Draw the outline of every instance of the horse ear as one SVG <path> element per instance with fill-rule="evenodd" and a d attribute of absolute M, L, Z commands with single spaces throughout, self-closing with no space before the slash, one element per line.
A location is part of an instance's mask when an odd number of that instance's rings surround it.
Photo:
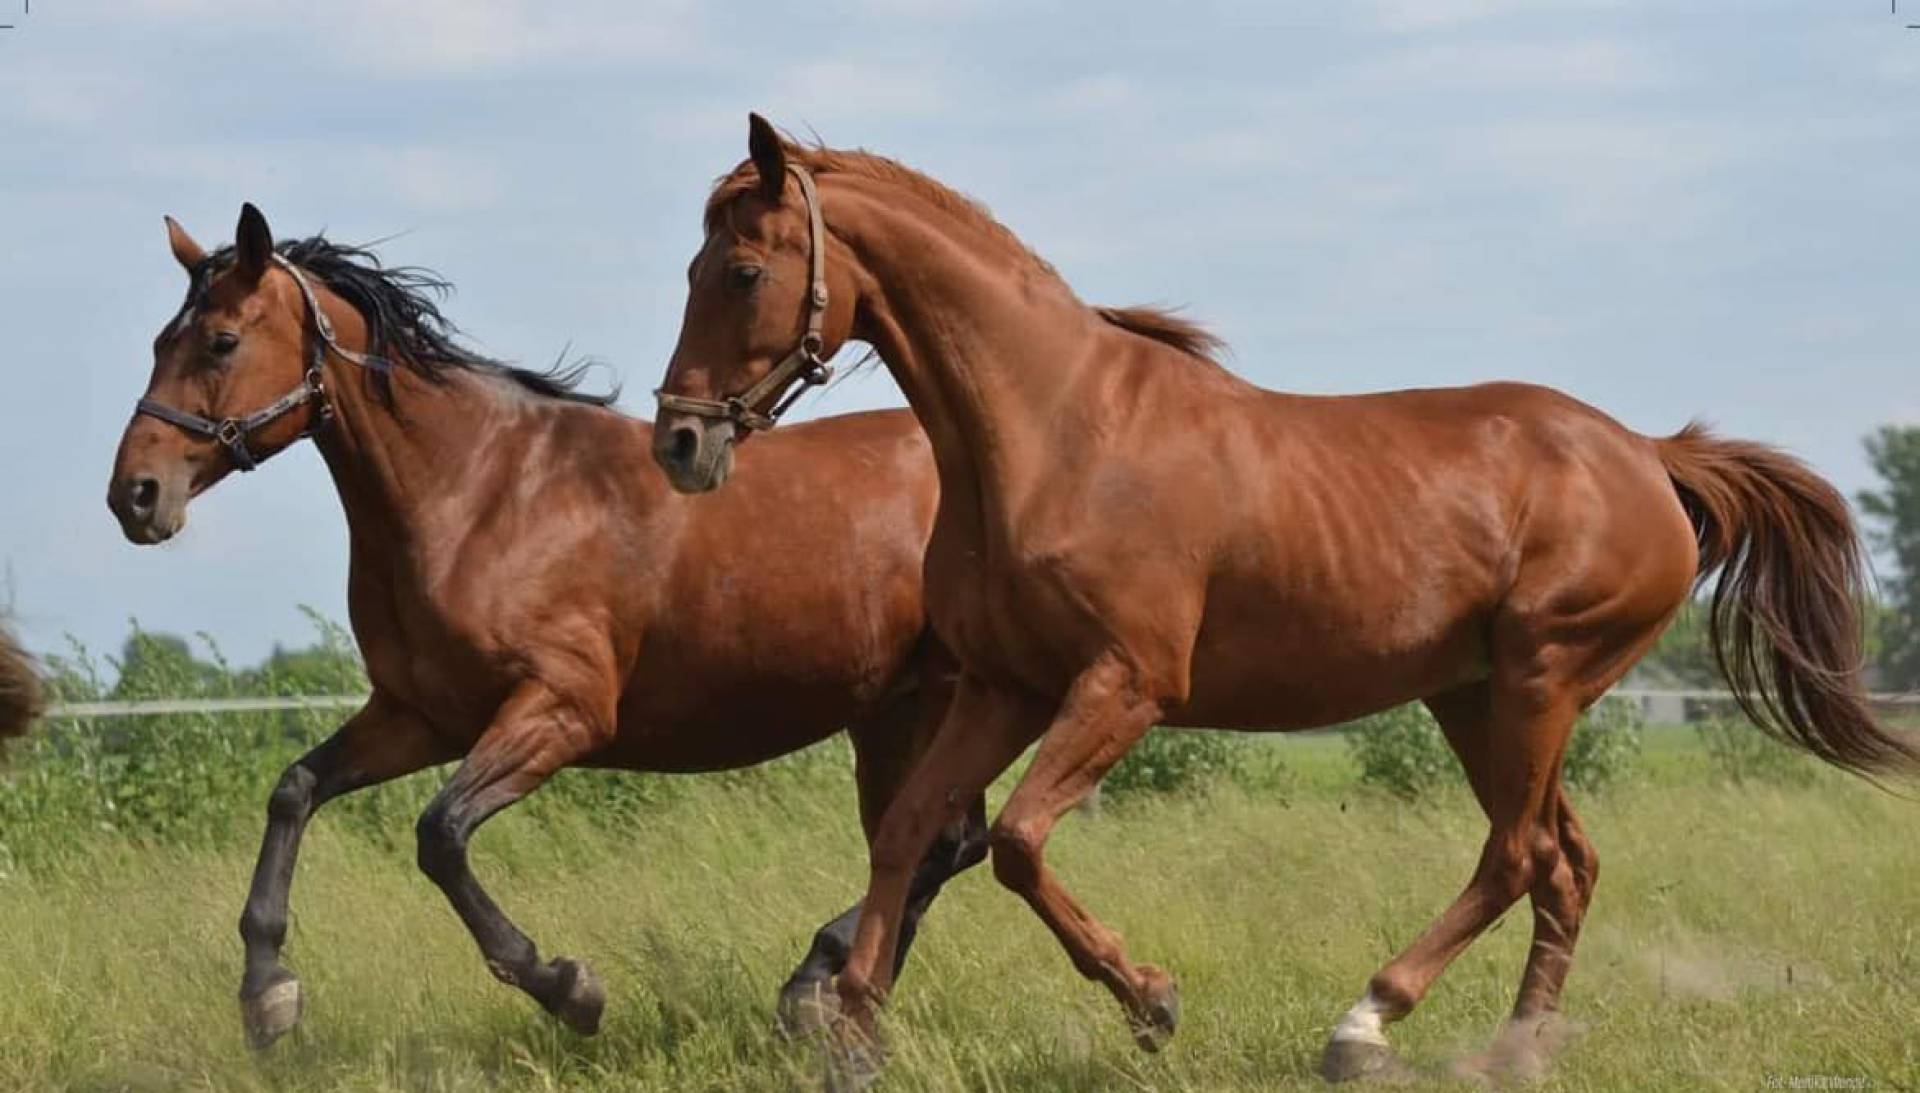
<path fill-rule="evenodd" d="M 190 273 L 206 258 L 205 251 L 174 218 L 165 215 L 164 220 L 167 228 L 170 247 L 173 255 L 182 267 Z"/>
<path fill-rule="evenodd" d="M 786 150 L 784 142 L 771 123 L 757 113 L 749 113 L 749 152 L 759 176 L 761 194 L 777 205 L 780 201 L 786 179 Z"/>
<path fill-rule="evenodd" d="M 273 253 L 273 239 L 265 217 L 252 203 L 244 203 L 235 230 L 236 275 L 248 280 L 258 279 L 265 271 Z"/>

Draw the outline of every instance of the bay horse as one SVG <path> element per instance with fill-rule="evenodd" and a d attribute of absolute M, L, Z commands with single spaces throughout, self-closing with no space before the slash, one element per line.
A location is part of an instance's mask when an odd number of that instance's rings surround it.
<path fill-rule="evenodd" d="M 21 736 L 40 715 L 44 704 L 43 686 L 33 661 L 5 626 L 0 626 L 0 754 L 4 754 L 5 743 L 8 738 Z"/>
<path fill-rule="evenodd" d="M 1920 754 L 1876 724 L 1861 701 L 1861 550 L 1843 497 L 1801 463 L 1774 449 L 1689 428 L 1667 439 L 1643 436 L 1560 392 L 1516 383 L 1310 398 L 1259 389 L 1219 366 L 1206 331 L 1164 310 L 1093 308 L 981 207 L 931 179 L 878 155 L 796 144 L 753 116 L 747 158 L 713 188 L 679 338 L 664 377 L 654 454 L 679 490 L 717 489 L 754 421 L 738 393 L 777 398 L 799 372 L 762 387 L 796 345 L 818 357 L 855 338 L 874 347 L 930 435 L 942 489 L 925 567 L 929 617 L 962 668 L 949 714 L 871 840 L 871 877 L 851 957 L 837 979 L 849 1053 L 862 1056 L 892 977 L 884 960 L 900 930 L 914 862 L 953 813 L 1037 740 L 1039 749 L 989 831 L 994 875 L 1031 905 L 1080 970 L 1119 999 L 1143 1048 L 1155 1049 L 1177 1024 L 1178 995 L 1167 971 L 1129 959 L 1120 937 L 1075 900 L 1042 858 L 1051 829 L 1154 724 L 1281 731 L 1329 725 L 1417 699 L 1432 709 L 1486 814 L 1490 831 L 1467 887 L 1430 927 L 1372 977 L 1359 1001 L 1335 1024 L 1320 1067 L 1333 1080 L 1397 1069 L 1383 1029 L 1411 1012 L 1446 966 L 1523 894 L 1531 898 L 1535 928 L 1509 1030 L 1533 1028 L 1556 1008 L 1597 875 L 1597 858 L 1561 785 L 1560 764 L 1577 715 L 1622 678 L 1707 575 L 1719 571 L 1711 615 L 1720 667 L 1753 720 L 1830 763 L 1857 772 L 1912 770 Z"/>
<path fill-rule="evenodd" d="M 919 577 L 938 486 L 923 433 L 906 411 L 849 415 L 802 426 L 741 465 L 741 496 L 697 505 L 671 491 L 649 459 L 651 428 L 576 390 L 579 369 L 533 372 L 494 362 L 460 345 L 432 295 L 449 287 L 422 269 L 382 267 L 372 254 L 318 237 L 276 244 L 264 216 L 245 205 L 232 246 L 209 254 L 169 218 L 170 248 L 191 282 L 183 307 L 155 339 L 153 375 L 117 450 L 108 501 L 130 541 L 158 544 L 182 530 L 188 500 L 311 435 L 336 485 L 350 534 L 349 616 L 373 691 L 365 706 L 286 771 L 269 797 L 265 835 L 239 927 L 245 950 L 241 1014 L 252 1044 L 263 1048 L 296 1025 L 304 1007 L 299 982 L 281 963 L 294 861 L 306 822 L 325 801 L 452 759 L 462 761 L 417 823 L 418 861 L 473 935 L 490 970 L 585 1035 L 597 1030 L 605 995 L 587 964 L 565 957 L 544 961 L 468 870 L 467 845 L 477 827 L 569 765 L 686 773 L 742 767 L 797 750 L 846 728 L 852 740 L 861 824 L 871 833 L 951 692 L 952 663 L 926 631 Z M 807 1022 L 812 999 L 844 960 L 856 918 L 851 910 L 823 928 L 780 996 L 783 1023 Z M 984 806 L 976 802 L 928 854 L 914 902 L 922 911 L 947 878 L 985 858 Z"/>

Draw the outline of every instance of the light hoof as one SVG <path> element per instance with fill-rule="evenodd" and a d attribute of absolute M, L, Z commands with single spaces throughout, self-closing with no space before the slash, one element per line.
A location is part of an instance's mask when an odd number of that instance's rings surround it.
<path fill-rule="evenodd" d="M 1146 1052 L 1157 1053 L 1169 1042 L 1177 1028 L 1180 1016 L 1180 1002 L 1178 988 L 1172 977 L 1161 970 L 1148 966 L 1150 984 L 1145 993 L 1143 1008 L 1130 1016 L 1131 1030 L 1136 1044 Z"/>
<path fill-rule="evenodd" d="M 598 1031 L 605 1004 L 605 994 L 595 975 L 585 963 L 566 958 L 556 958 L 551 965 L 561 976 L 560 1001 L 549 1010 L 571 1029 L 582 1036 L 592 1036 Z"/>
<path fill-rule="evenodd" d="M 304 1009 L 304 996 L 298 980 L 289 976 L 270 984 L 253 997 L 242 997 L 240 1001 L 242 1019 L 249 1045 L 255 1050 L 264 1050 L 294 1028 L 302 1017 Z"/>
<path fill-rule="evenodd" d="M 788 1040 L 810 1039 L 829 1030 L 838 1018 L 840 1011 L 838 994 L 829 982 L 818 980 L 793 980 L 783 988 L 776 1007 L 777 1031 Z"/>
<path fill-rule="evenodd" d="M 1397 1057 L 1386 1043 L 1351 1039 L 1335 1039 L 1328 1042 L 1320 1064 L 1320 1075 L 1330 1083 L 1365 1081 L 1392 1084 L 1402 1084 L 1412 1079 L 1412 1071 Z"/>

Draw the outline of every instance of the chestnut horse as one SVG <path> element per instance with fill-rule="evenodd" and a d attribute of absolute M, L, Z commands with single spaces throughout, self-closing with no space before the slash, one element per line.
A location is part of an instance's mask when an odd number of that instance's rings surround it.
<path fill-rule="evenodd" d="M 31 658 L 17 643 L 10 631 L 0 625 L 0 754 L 4 753 L 6 738 L 21 736 L 39 715 L 43 707 L 43 688 L 37 671 Z"/>
<path fill-rule="evenodd" d="M 275 245 L 264 217 L 246 205 L 232 247 L 210 255 L 169 219 L 172 251 L 191 279 L 185 305 L 155 340 L 152 380 L 120 444 L 108 500 L 130 541 L 160 543 L 180 531 L 189 499 L 311 434 L 345 508 L 350 540 L 349 612 L 373 691 L 364 708 L 286 771 L 269 798 L 267 829 L 240 926 L 246 952 L 241 1011 L 253 1043 L 265 1047 L 300 1019 L 301 988 L 281 962 L 294 860 L 306 821 L 328 799 L 465 756 L 418 823 L 419 862 L 472 933 L 491 971 L 584 1034 L 597 1029 L 604 995 L 584 963 L 542 959 L 469 872 L 467 842 L 477 827 L 569 765 L 680 773 L 741 767 L 794 751 L 847 728 L 854 746 L 861 822 L 870 834 L 951 691 L 952 663 L 926 633 L 919 577 L 937 486 L 925 437 L 907 412 L 854 414 L 801 427 L 741 465 L 741 496 L 694 504 L 670 491 L 648 457 L 651 428 L 573 390 L 575 374 L 526 372 L 479 357 L 456 343 L 429 293 L 446 286 L 421 270 L 382 268 L 369 253 L 315 238 Z M 782 995 L 782 1019 L 797 1020 L 844 959 L 856 919 L 851 910 L 823 930 Z M 914 899 L 918 914 L 948 877 L 985 857 L 984 807 L 978 803 L 928 855 Z"/>
<path fill-rule="evenodd" d="M 727 397 L 754 387 L 814 327 L 820 356 L 855 338 L 875 347 L 931 436 L 942 492 L 925 570 L 930 619 L 963 668 L 951 711 L 871 841 L 871 878 L 852 956 L 838 980 L 843 1015 L 864 1035 L 892 980 L 888 963 L 916 860 L 949 817 L 1037 739 L 1038 751 L 989 832 L 995 876 L 1029 903 L 1084 973 L 1120 1000 L 1143 1047 L 1155 1047 L 1177 1022 L 1177 993 L 1165 970 L 1129 960 L 1119 936 L 1079 905 L 1042 859 L 1049 831 L 1154 724 L 1286 731 L 1333 724 L 1415 699 L 1427 703 L 1461 761 L 1491 828 L 1467 888 L 1422 935 L 1381 969 L 1333 1031 L 1322 1069 L 1340 1079 L 1395 1066 L 1382 1029 L 1411 1011 L 1446 965 L 1522 895 L 1531 896 L 1535 928 L 1513 1015 L 1522 1030 L 1555 1008 L 1596 878 L 1596 857 L 1561 786 L 1560 764 L 1577 715 L 1607 691 L 1655 641 L 1700 577 L 1719 569 L 1713 635 L 1727 679 L 1758 722 L 1827 761 L 1857 771 L 1912 769 L 1916 749 L 1874 723 L 1860 694 L 1860 549 L 1842 496 L 1800 463 L 1763 445 L 1717 439 L 1697 427 L 1665 439 L 1637 435 L 1591 407 L 1551 390 L 1512 383 L 1343 397 L 1298 397 L 1255 388 L 1215 363 L 1211 336 L 1166 312 L 1092 308 L 980 207 L 926 177 L 876 155 L 796 145 L 754 117 L 748 159 L 712 191 L 679 340 L 665 377 L 654 453 L 680 490 L 715 489 L 750 419 Z"/>

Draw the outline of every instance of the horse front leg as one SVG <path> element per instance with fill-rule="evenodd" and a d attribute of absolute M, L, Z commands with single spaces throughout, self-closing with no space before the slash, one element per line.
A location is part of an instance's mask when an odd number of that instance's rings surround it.
<path fill-rule="evenodd" d="M 501 910 L 470 871 L 467 850 L 472 833 L 488 818 L 533 792 L 556 772 L 602 745 L 612 720 L 597 720 L 577 702 L 531 681 L 518 688 L 500 708 L 495 719 L 420 818 L 416 827 L 419 868 L 441 889 L 476 942 L 490 971 L 501 981 L 519 988 L 581 1035 L 597 1032 L 605 997 L 596 977 L 584 963 L 563 957 L 542 963 L 535 945 Z"/>
<path fill-rule="evenodd" d="M 243 1025 L 251 1046 L 263 1050 L 297 1025 L 305 1005 L 298 979 L 280 962 L 287 930 L 291 882 L 304 829 L 316 810 L 331 799 L 405 775 L 453 757 L 455 753 L 440 743 L 420 720 L 377 692 L 367 704 L 326 740 L 286 768 L 269 798 L 267 824 L 239 928 L 245 951 L 245 967 L 239 994 Z"/>
<path fill-rule="evenodd" d="M 851 950 L 836 983 L 841 1015 L 835 1029 L 841 1039 L 836 1067 L 850 1068 L 849 1077 L 855 1080 L 874 1069 L 877 1010 L 889 990 L 912 892 L 914 874 L 940 831 L 959 808 L 978 797 L 1046 727 L 1051 708 L 1027 694 L 998 689 L 977 678 L 963 675 L 954 699 L 932 741 L 886 809 L 870 843 L 870 884 L 862 904 Z"/>
<path fill-rule="evenodd" d="M 918 687 L 848 730 L 856 758 L 855 774 L 862 830 L 870 846 L 887 807 L 893 802 L 917 758 L 929 747 L 951 704 L 954 681 L 943 671 L 944 661 L 922 666 Z M 815 932 L 808 954 L 781 989 L 777 1009 L 779 1030 L 793 1038 L 813 1033 L 829 1021 L 837 1007 L 831 980 L 847 965 L 862 907 L 857 903 Z M 944 826 L 913 872 L 891 972 L 896 979 L 903 968 L 919 924 L 946 881 L 985 860 L 987 852 L 984 797 L 976 794 L 971 805 Z"/>
<path fill-rule="evenodd" d="M 792 1038 L 804 1037 L 824 1027 L 838 1007 L 831 980 L 847 965 L 863 906 L 857 903 L 817 930 L 805 958 L 781 989 L 777 1010 L 780 1032 Z M 984 797 L 977 795 L 963 816 L 944 827 L 914 872 L 900 926 L 891 975 L 896 979 L 903 969 L 920 922 L 947 881 L 984 861 L 988 852 Z"/>

